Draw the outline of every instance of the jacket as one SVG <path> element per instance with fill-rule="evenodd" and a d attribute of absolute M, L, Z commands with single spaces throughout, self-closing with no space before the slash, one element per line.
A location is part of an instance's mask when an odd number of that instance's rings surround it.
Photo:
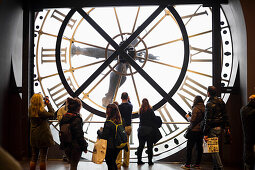
<path fill-rule="evenodd" d="M 133 106 L 130 102 L 126 103 L 121 103 L 118 107 L 122 118 L 124 123 L 123 122 L 124 126 L 131 126 L 131 121 Z"/>
<path fill-rule="evenodd" d="M 254 133 L 255 127 L 255 100 L 252 100 L 247 104 L 248 105 L 241 108 L 241 117 L 243 129 L 244 138 L 244 142 L 247 143 L 251 144 L 255 144 L 255 137 Z"/>
<path fill-rule="evenodd" d="M 115 147 L 115 139 L 116 127 L 112 122 L 108 121 L 107 120 L 104 124 L 104 126 L 103 131 L 98 130 L 97 133 L 99 137 L 99 138 L 107 140 L 107 148 L 114 149 Z"/>
<path fill-rule="evenodd" d="M 229 126 L 226 110 L 225 104 L 223 100 L 217 97 L 210 97 L 208 101 L 207 102 L 205 110 L 204 126 L 204 134 L 207 135 L 212 128 L 217 127 L 222 127 L 224 130 L 225 126 Z"/>
<path fill-rule="evenodd" d="M 158 128 L 158 125 L 156 123 L 156 116 L 153 110 L 154 109 L 148 109 L 146 112 L 139 114 L 140 118 L 140 122 L 138 130 L 138 140 L 141 137 L 146 137 L 148 139 L 147 137 L 149 137 L 149 140 L 153 140 L 152 141 L 155 145 L 162 137 L 162 136 Z"/>
<path fill-rule="evenodd" d="M 157 129 L 157 127 L 155 123 L 156 117 L 154 111 L 152 109 L 148 109 L 146 112 L 139 114 L 140 119 L 140 123 L 139 126 L 147 126 Z"/>
<path fill-rule="evenodd" d="M 32 147 L 36 147 L 38 148 L 45 147 L 49 147 L 53 145 L 54 143 L 54 142 L 49 125 L 48 119 L 54 116 L 54 111 L 50 103 L 47 105 L 49 111 L 48 113 L 45 109 L 43 112 L 39 112 L 38 115 L 38 117 L 31 117 L 30 111 L 29 110 L 30 123 L 31 127 L 30 130 L 30 143 Z"/>
<path fill-rule="evenodd" d="M 192 111 L 192 113 L 190 123 L 190 127 L 192 127 L 191 131 L 201 131 L 202 129 L 200 127 L 201 122 L 204 118 L 205 107 L 203 103 L 197 103 L 197 104 L 193 106 Z"/>
<path fill-rule="evenodd" d="M 73 113 L 67 113 L 65 114 L 64 114 L 60 122 L 60 127 L 63 124 L 70 123 L 70 128 L 72 136 L 72 146 L 65 146 L 63 147 L 68 147 L 77 148 L 81 150 L 82 151 L 87 151 L 87 147 L 88 145 L 85 139 L 84 140 L 83 123 L 82 119 L 79 114 Z"/>

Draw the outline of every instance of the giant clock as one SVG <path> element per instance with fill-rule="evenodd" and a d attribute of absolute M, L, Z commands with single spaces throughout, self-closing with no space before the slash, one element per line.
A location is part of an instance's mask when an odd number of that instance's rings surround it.
<path fill-rule="evenodd" d="M 120 97 L 121 93 L 125 91 L 129 93 L 134 108 L 131 141 L 131 159 L 136 160 L 136 150 L 138 146 L 137 132 L 138 124 L 137 113 L 142 99 L 147 98 L 162 120 L 169 123 L 163 125 L 160 129 L 163 137 L 154 148 L 154 159 L 158 160 L 173 154 L 186 147 L 186 140 L 182 135 L 188 125 L 184 117 L 185 113 L 191 110 L 192 102 L 195 95 L 201 95 L 206 102 L 206 91 L 208 86 L 212 84 L 212 14 L 210 8 L 200 5 L 162 6 L 112 7 L 106 7 L 67 9 L 56 9 L 44 10 L 36 14 L 34 33 L 35 53 L 34 86 L 35 92 L 40 92 L 49 97 L 56 111 L 62 105 L 68 96 L 79 97 L 83 102 L 82 116 L 84 121 L 84 136 L 89 142 L 89 152 L 83 155 L 86 159 L 91 159 L 91 152 L 97 136 L 96 131 L 102 126 L 105 119 L 105 106 L 114 101 L 121 102 Z M 237 63 L 232 52 L 232 43 L 229 25 L 223 11 L 221 13 L 222 53 L 221 57 L 222 71 L 221 87 L 229 87 L 233 86 L 236 74 Z M 54 139 L 58 144 L 58 123 L 54 122 L 51 126 Z M 227 101 L 229 94 L 222 94 L 222 98 Z"/>

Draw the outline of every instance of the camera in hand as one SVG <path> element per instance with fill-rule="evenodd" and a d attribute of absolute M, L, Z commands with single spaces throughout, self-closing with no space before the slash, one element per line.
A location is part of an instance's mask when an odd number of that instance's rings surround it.
<path fill-rule="evenodd" d="M 49 99 L 48 96 L 45 96 L 43 99 L 45 104 L 48 104 L 49 103 Z"/>
<path fill-rule="evenodd" d="M 192 115 L 191 112 L 188 112 L 188 114 L 191 118 Z"/>

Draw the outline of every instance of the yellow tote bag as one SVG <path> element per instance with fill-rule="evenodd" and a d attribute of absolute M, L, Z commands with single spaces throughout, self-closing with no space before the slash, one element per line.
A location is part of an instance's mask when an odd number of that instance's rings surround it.
<path fill-rule="evenodd" d="M 214 137 L 212 138 L 208 138 L 208 139 L 207 143 L 204 139 L 203 144 L 203 153 L 212 153 L 219 152 L 219 150 L 218 137 Z"/>
<path fill-rule="evenodd" d="M 102 164 L 104 159 L 105 159 L 107 144 L 107 140 L 101 139 L 97 139 L 96 144 L 95 142 L 92 156 L 92 162 L 96 163 L 97 164 Z"/>

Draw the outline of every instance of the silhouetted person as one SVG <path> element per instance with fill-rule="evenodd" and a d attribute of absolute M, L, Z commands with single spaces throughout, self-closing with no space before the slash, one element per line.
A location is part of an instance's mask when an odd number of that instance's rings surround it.
<path fill-rule="evenodd" d="M 190 123 L 189 127 L 190 133 L 187 143 L 187 150 L 186 161 L 185 165 L 182 165 L 181 168 L 185 169 L 194 168 L 198 168 L 200 167 L 201 157 L 202 159 L 203 148 L 202 143 L 203 145 L 203 132 L 200 125 L 202 120 L 204 119 L 204 117 L 205 107 L 204 102 L 201 96 L 196 96 L 194 99 L 193 103 L 191 117 L 188 113 L 186 116 Z M 194 145 L 196 145 L 196 149 L 197 155 L 196 161 L 194 165 L 191 165 L 192 153 L 192 152 Z"/>
<path fill-rule="evenodd" d="M 129 166 L 130 151 L 129 138 L 130 134 L 131 136 L 132 129 L 131 125 L 131 121 L 133 106 L 130 101 L 130 100 L 129 96 L 127 92 L 123 92 L 121 96 L 122 102 L 118 107 L 122 118 L 125 129 L 128 138 L 127 147 L 129 148 L 124 150 L 124 155 L 123 162 L 122 166 L 127 167 Z M 122 158 L 122 150 L 121 150 L 117 158 L 117 165 L 120 169 L 121 166 Z"/>
<path fill-rule="evenodd" d="M 69 161 L 70 165 L 70 170 L 76 170 L 81 157 L 82 152 L 88 153 L 87 152 L 87 148 L 88 144 L 84 138 L 83 125 L 83 121 L 81 117 L 80 116 L 80 110 L 82 105 L 80 99 L 76 98 L 69 98 L 71 97 L 67 98 L 67 107 L 68 111 L 63 116 L 60 122 L 60 127 L 64 124 L 70 124 L 70 130 L 72 139 L 71 144 L 69 144 L 61 143 L 61 148 L 65 150 L 65 153 Z"/>
<path fill-rule="evenodd" d="M 145 144 L 146 142 L 147 144 L 148 150 L 148 163 L 149 165 L 153 165 L 154 163 L 152 162 L 153 154 L 153 147 L 154 139 L 156 132 L 157 129 L 158 131 L 158 128 L 155 122 L 156 118 L 155 114 L 152 108 L 149 103 L 148 99 L 144 98 L 142 101 L 141 108 L 140 106 L 139 112 L 140 124 L 139 122 L 138 134 L 139 146 L 137 150 L 137 156 L 138 160 L 137 164 L 140 165 L 144 164 L 144 162 L 142 160 L 142 154 Z"/>
<path fill-rule="evenodd" d="M 29 108 L 30 126 L 31 124 L 30 131 L 30 142 L 32 149 L 32 158 L 30 162 L 30 170 L 35 170 L 36 168 L 36 161 L 37 163 L 39 152 L 40 154 L 40 170 L 44 170 L 46 169 L 46 165 L 47 155 L 48 148 L 54 144 L 54 142 L 50 129 L 48 121 L 48 119 L 54 116 L 54 111 L 47 97 L 43 99 L 43 97 L 40 93 L 36 93 L 31 97 L 30 102 Z M 46 111 L 44 107 L 45 105 L 47 106 L 49 111 Z"/>
<path fill-rule="evenodd" d="M 117 126 L 117 124 L 121 124 L 122 120 L 118 107 L 116 104 L 109 104 L 106 108 L 106 120 L 104 124 L 103 130 L 98 130 L 97 133 L 100 139 L 101 138 L 107 140 L 107 146 L 105 160 L 108 167 L 108 170 L 115 170 L 119 169 L 117 167 L 116 160 L 119 153 L 121 149 L 115 147 L 115 143 L 116 127 L 112 122 L 114 122 Z"/>
<path fill-rule="evenodd" d="M 207 94 L 209 98 L 207 102 L 205 110 L 204 125 L 204 130 L 205 140 L 207 140 L 207 138 L 218 137 L 219 137 L 221 133 L 225 128 L 225 127 L 229 126 L 226 110 L 225 104 L 223 100 L 217 97 L 216 94 L 217 94 L 216 87 L 212 86 L 208 86 Z M 211 153 L 213 161 L 213 168 L 214 170 L 218 170 L 223 169 L 223 165 L 218 151 L 214 153 Z"/>
<path fill-rule="evenodd" d="M 244 148 L 243 153 L 244 165 L 244 169 L 247 170 L 254 170 L 254 158 L 255 160 L 254 154 L 255 136 L 255 95 L 251 95 L 249 98 L 249 103 L 245 106 L 241 108 L 241 115 L 242 125 L 244 137 Z"/>

